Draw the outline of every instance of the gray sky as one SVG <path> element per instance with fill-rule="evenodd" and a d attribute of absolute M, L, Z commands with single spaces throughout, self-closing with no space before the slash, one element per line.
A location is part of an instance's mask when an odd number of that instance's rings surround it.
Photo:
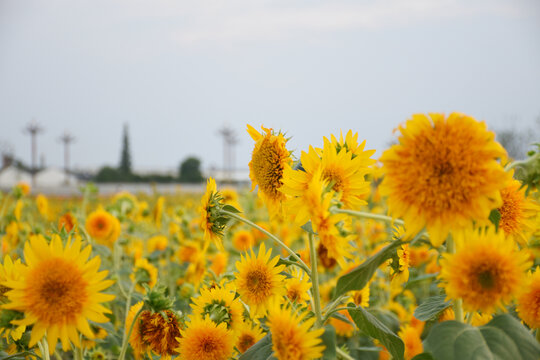
<path fill-rule="evenodd" d="M 47 131 L 38 138 L 39 153 L 45 153 L 48 165 L 63 165 L 62 145 L 56 140 L 66 128 L 79 139 L 72 147 L 72 164 L 90 168 L 105 164 L 118 165 L 123 123 L 129 122 L 134 168 L 172 168 L 190 153 L 201 157 L 204 166 L 220 166 L 222 143 L 216 132 L 226 123 L 237 131 L 240 141 L 236 148 L 236 167 L 247 168 L 253 144 L 245 129 L 245 123 L 282 129 L 293 138 L 288 145 L 298 155 L 310 145 L 321 145 L 323 136 L 351 129 L 373 149 L 383 150 L 393 137 L 392 130 L 415 112 L 460 111 L 486 121 L 492 129 L 511 126 L 531 127 L 540 113 L 540 0 L 445 0 L 295 1 L 213 0 L 209 1 L 67 0 L 32 1 L 0 0 L 0 142 L 12 144 L 17 158 L 30 162 L 30 139 L 21 130 L 34 117 Z"/>

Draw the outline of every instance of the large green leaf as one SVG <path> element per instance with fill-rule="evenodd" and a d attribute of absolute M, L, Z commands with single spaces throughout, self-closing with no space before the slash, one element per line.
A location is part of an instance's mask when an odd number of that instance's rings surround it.
<path fill-rule="evenodd" d="M 445 301 L 446 295 L 439 295 L 435 296 L 429 298 L 419 305 L 414 312 L 414 315 L 418 320 L 425 321 L 432 319 L 442 311 L 451 306 L 451 301 Z"/>
<path fill-rule="evenodd" d="M 322 342 L 325 346 L 325 348 L 322 359 L 325 360 L 332 360 L 336 359 L 336 333 L 334 327 L 330 325 L 324 327 L 325 331 L 321 337 Z"/>
<path fill-rule="evenodd" d="M 436 360 L 471 360 L 482 359 L 505 360 L 527 360 L 540 358 L 540 346 L 536 340 L 522 324 L 510 315 L 506 314 L 496 317 L 484 326 L 476 327 L 455 321 L 445 321 L 433 327 L 424 343 L 425 350 L 431 353 Z"/>
<path fill-rule="evenodd" d="M 356 309 L 348 309 L 349 313 L 357 326 L 361 331 L 367 335 L 380 341 L 387 349 L 395 360 L 400 360 L 404 358 L 404 342 L 393 332 L 373 315 L 361 307 L 357 307 Z M 354 304 L 349 304 L 350 306 Z"/>
<path fill-rule="evenodd" d="M 246 352 L 239 357 L 239 360 L 268 360 L 273 358 L 272 353 L 273 353 L 272 346 L 271 334 L 269 333 L 265 336 L 255 344 L 249 348 Z"/>
<path fill-rule="evenodd" d="M 395 241 L 381 250 L 376 254 L 369 258 L 355 269 L 339 278 L 335 290 L 334 298 L 335 298 L 349 291 L 356 290 L 360 290 L 364 288 L 380 265 L 390 258 L 395 252 L 397 247 L 404 243 L 400 241 Z"/>

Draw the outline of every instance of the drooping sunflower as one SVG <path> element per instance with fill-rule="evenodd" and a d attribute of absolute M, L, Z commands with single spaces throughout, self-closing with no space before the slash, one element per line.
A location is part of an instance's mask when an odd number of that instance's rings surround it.
<path fill-rule="evenodd" d="M 101 244 L 111 247 L 118 238 L 121 231 L 121 226 L 119 220 L 113 215 L 101 208 L 99 208 L 88 215 L 85 225 L 87 231 L 91 237 Z"/>
<path fill-rule="evenodd" d="M 532 263 L 525 252 L 517 250 L 515 243 L 506 240 L 502 232 L 496 233 L 492 227 L 485 231 L 476 231 L 470 230 L 465 233 L 464 241 L 459 245 L 456 254 L 444 254 L 441 263 L 442 267 L 440 277 L 448 298 L 453 299 L 463 299 L 463 307 L 466 312 L 478 311 L 489 314 L 508 303 L 521 291 L 525 281 L 525 275 Z"/>
<path fill-rule="evenodd" d="M 234 288 L 231 283 L 223 284 L 224 283 L 208 288 L 203 288 L 200 292 L 200 297 L 192 298 L 193 304 L 191 305 L 194 315 L 203 318 L 208 317 L 217 324 L 225 323 L 228 329 L 235 334 L 242 324 L 243 307 L 238 298 L 235 298 L 236 293 Z"/>
<path fill-rule="evenodd" d="M 297 313 L 289 307 L 281 307 L 278 302 L 274 302 L 269 310 L 268 319 L 269 330 L 272 335 L 272 348 L 276 357 L 280 360 L 304 360 L 321 358 L 325 348 L 320 337 L 324 332 L 324 329 L 311 330 L 315 320 L 314 316 L 306 320 L 307 312 L 300 314 Z"/>
<path fill-rule="evenodd" d="M 238 331 L 237 336 L 236 347 L 240 353 L 243 353 L 249 349 L 253 345 L 259 341 L 264 335 L 260 327 L 250 322 L 243 322 Z"/>
<path fill-rule="evenodd" d="M 517 303 L 518 305 L 516 309 L 520 318 L 531 328 L 540 328 L 540 271 L 538 267 L 534 273 L 529 272 L 527 280 L 527 285 L 523 293 L 518 298 Z"/>
<path fill-rule="evenodd" d="M 53 353 L 59 338 L 65 351 L 70 348 L 70 340 L 75 346 L 80 347 L 79 332 L 91 339 L 94 337 L 87 320 L 101 323 L 110 321 L 104 314 L 112 312 L 100 304 L 113 300 L 115 296 L 99 292 L 112 285 L 113 280 L 104 280 L 109 271 L 99 271 L 101 261 L 99 255 L 88 261 L 92 248 L 88 246 L 81 250 L 81 242 L 78 238 L 72 242 L 68 240 L 64 247 L 59 235 L 53 235 L 49 245 L 42 235 L 31 236 L 24 249 L 25 266 L 20 266 L 20 279 L 13 281 L 6 281 L 2 285 L 12 289 L 5 294 L 11 302 L 3 308 L 21 311 L 26 315 L 24 319 L 13 321 L 18 325 L 33 326 L 29 346 L 34 346 L 46 333 L 51 354 Z"/>
<path fill-rule="evenodd" d="M 217 248 L 222 251 L 224 248 L 221 240 L 225 226 L 223 219 L 219 213 L 222 203 L 222 199 L 220 194 L 217 190 L 216 183 L 214 179 L 210 177 L 207 181 L 206 191 L 201 200 L 201 206 L 198 208 L 201 215 L 200 220 L 200 226 L 204 233 L 204 239 L 205 243 L 203 252 L 205 252 L 210 242 L 213 241 Z"/>
<path fill-rule="evenodd" d="M 526 197 L 525 192 L 525 188 L 520 189 L 521 183 L 516 180 L 512 180 L 510 184 L 501 191 L 502 201 L 502 206 L 498 209 L 501 216 L 499 223 L 499 227 L 503 230 L 507 237 L 511 238 L 523 245 L 527 243 L 531 235 L 535 229 L 535 223 L 536 217 L 540 211 L 540 206 L 531 199 Z"/>
<path fill-rule="evenodd" d="M 238 271 L 235 275 L 235 281 L 236 287 L 241 299 L 249 306 L 251 315 L 255 318 L 261 317 L 265 315 L 269 305 L 273 300 L 285 295 L 284 280 L 284 276 L 279 274 L 284 270 L 284 265 L 276 266 L 280 256 L 276 256 L 270 260 L 271 250 L 266 251 L 264 243 L 261 243 L 257 257 L 251 248 L 251 254 L 241 255 L 241 261 L 236 261 L 236 267 Z"/>
<path fill-rule="evenodd" d="M 205 360 L 209 359 L 216 360 L 227 360 L 232 355 L 235 339 L 231 331 L 227 330 L 226 324 L 222 323 L 218 325 L 208 318 L 192 317 L 190 322 L 186 323 L 186 329 L 181 331 L 182 338 L 178 338 L 179 346 L 177 350 L 180 354 L 180 358 L 186 360 Z"/>
<path fill-rule="evenodd" d="M 383 164 L 384 179 L 381 185 L 381 194 L 388 196 L 388 205 L 391 216 L 404 218 L 408 234 L 415 234 L 427 227 L 432 244 L 437 247 L 443 243 L 450 231 L 463 229 L 471 226 L 472 221 L 487 219 L 492 209 L 500 207 L 502 203 L 500 192 L 509 177 L 497 160 L 507 154 L 502 146 L 494 140 L 496 134 L 487 130 L 484 122 L 478 122 L 472 117 L 457 113 L 450 114 L 447 118 L 442 114 L 433 113 L 428 116 L 421 114 L 416 114 L 402 126 L 398 127 L 401 133 L 398 144 L 385 151 L 380 160 Z"/>
<path fill-rule="evenodd" d="M 285 166 L 292 162 L 289 152 L 286 147 L 286 140 L 282 133 L 274 134 L 272 129 L 262 128 L 264 135 L 248 124 L 247 129 L 249 134 L 255 142 L 251 160 L 249 163 L 250 174 L 250 178 L 252 182 L 252 192 L 257 185 L 259 187 L 258 194 L 266 204 L 271 217 L 275 217 L 282 214 L 282 201 L 285 200 L 285 195 L 278 190 L 283 184 L 283 173 Z"/>

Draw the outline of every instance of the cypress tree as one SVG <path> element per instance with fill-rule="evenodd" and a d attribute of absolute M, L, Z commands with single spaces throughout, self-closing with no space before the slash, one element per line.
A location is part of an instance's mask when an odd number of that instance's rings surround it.
<path fill-rule="evenodd" d="M 127 124 L 128 123 L 124 124 L 123 133 L 123 140 L 119 170 L 121 174 L 127 175 L 131 174 L 131 159 L 129 143 L 128 132 L 128 126 Z"/>

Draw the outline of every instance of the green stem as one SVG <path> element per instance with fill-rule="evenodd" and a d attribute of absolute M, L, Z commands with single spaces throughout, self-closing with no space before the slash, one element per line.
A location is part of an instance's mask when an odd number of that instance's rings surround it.
<path fill-rule="evenodd" d="M 323 321 L 323 325 L 334 313 L 344 310 L 356 310 L 356 308 L 350 307 L 342 307 L 338 308 L 335 308 L 325 314 Z"/>
<path fill-rule="evenodd" d="M 380 214 L 375 214 L 367 212 L 357 211 L 345 209 L 341 209 L 336 207 L 333 207 L 329 210 L 333 213 L 341 213 L 350 215 L 358 217 L 365 218 L 382 221 L 393 223 L 400 225 L 404 225 L 404 221 L 399 219 L 395 219 L 389 216 L 384 215 Z"/>
<path fill-rule="evenodd" d="M 291 256 L 293 258 L 298 262 L 296 265 L 303 269 L 311 278 L 311 271 L 309 268 L 296 253 L 275 236 L 263 228 L 252 222 L 234 213 L 222 209 L 221 213 L 227 216 L 231 217 L 252 227 L 260 231 L 266 235 L 270 238 L 276 243 L 288 252 Z"/>
<path fill-rule="evenodd" d="M 323 324 L 326 323 L 326 322 L 331 314 L 335 308 L 340 305 L 343 300 L 348 296 L 346 295 L 341 295 L 333 301 L 333 302 L 329 304 L 323 309 L 323 313 L 325 314 L 323 320 Z M 327 314 L 331 313 L 330 314 L 330 315 Z"/>
<path fill-rule="evenodd" d="M 121 351 L 118 360 L 124 360 L 127 350 L 129 342 L 129 336 L 130 338 L 135 323 L 142 312 L 144 307 L 141 307 L 141 308 L 136 314 L 134 317 L 126 336 L 124 338 Z"/>
<path fill-rule="evenodd" d="M 39 340 L 37 344 L 42 354 L 42 359 L 45 360 L 50 360 L 49 348 L 46 336 Z"/>
<path fill-rule="evenodd" d="M 113 263 L 116 276 L 118 286 L 123 296 L 127 299 L 128 295 L 123 287 L 121 280 L 120 273 L 120 260 L 121 252 L 119 248 L 120 244 L 116 240 L 113 245 Z"/>
<path fill-rule="evenodd" d="M 308 235 L 309 237 L 310 257 L 312 273 L 311 271 L 311 278 L 313 293 L 314 307 L 314 311 L 316 318 L 315 327 L 318 328 L 323 325 L 320 298 L 319 284 L 317 264 L 317 253 L 314 239 L 313 234 L 309 233 Z"/>
<path fill-rule="evenodd" d="M 355 360 L 355 359 L 340 348 L 338 347 L 336 347 L 336 351 L 338 355 L 342 358 L 346 360 Z"/>
<path fill-rule="evenodd" d="M 536 330 L 536 338 L 539 343 L 540 341 L 540 328 Z"/>
<path fill-rule="evenodd" d="M 537 152 L 536 154 L 532 156 L 527 159 L 523 160 L 515 161 L 507 165 L 504 170 L 507 171 L 508 171 L 518 166 L 525 165 L 531 163 L 540 159 L 540 152 Z"/>
<path fill-rule="evenodd" d="M 134 280 L 127 295 L 126 301 L 125 312 L 125 318 L 124 325 L 127 321 L 127 318 L 129 313 L 129 309 L 131 305 L 131 298 L 134 290 L 137 283 L 137 279 Z M 127 336 L 126 332 L 124 332 L 122 344 L 123 343 L 126 341 L 126 336 Z"/>
<path fill-rule="evenodd" d="M 464 318 L 463 309 L 462 299 L 456 299 L 455 301 L 454 299 L 453 307 L 455 316 L 455 320 L 456 320 L 462 323 L 464 322 Z M 451 254 L 455 254 L 456 252 L 456 248 L 455 243 L 452 237 L 450 236 L 447 240 L 447 252 Z"/>

